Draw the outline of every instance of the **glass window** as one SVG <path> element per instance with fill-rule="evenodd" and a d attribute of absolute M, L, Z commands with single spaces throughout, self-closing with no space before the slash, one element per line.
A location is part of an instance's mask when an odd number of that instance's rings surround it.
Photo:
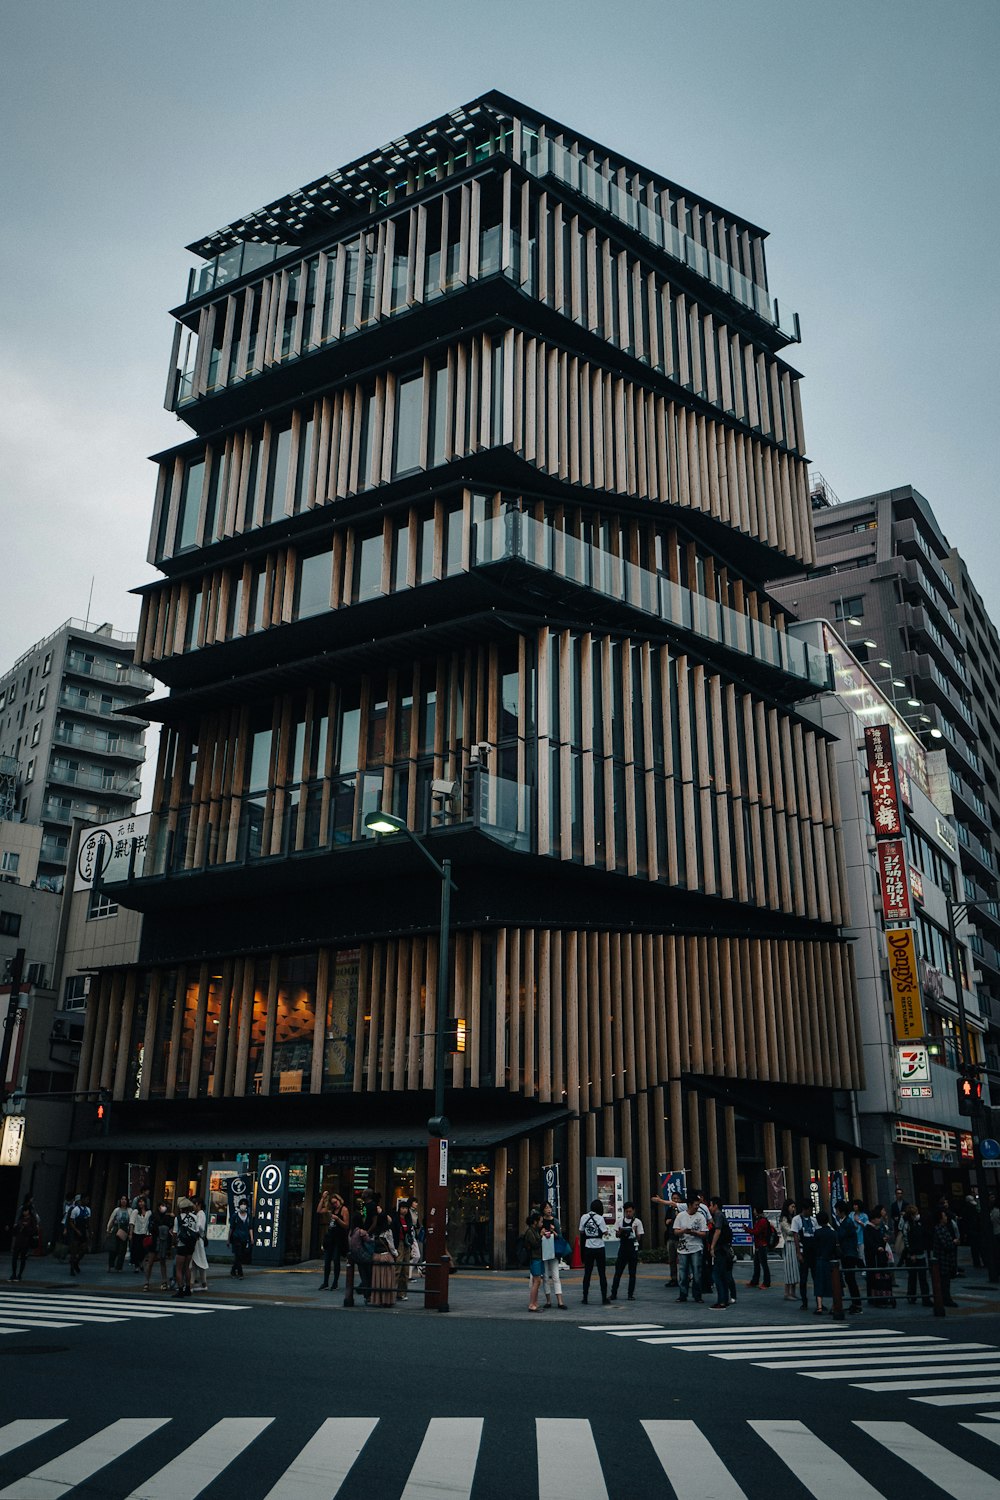
<path fill-rule="evenodd" d="M 291 444 L 291 427 L 288 425 L 277 431 L 272 431 L 262 522 L 266 525 L 275 516 L 284 514 Z"/>
<path fill-rule="evenodd" d="M 202 592 L 200 587 L 192 590 L 189 596 L 189 604 L 185 631 L 184 644 L 185 650 L 195 649 L 199 644 L 199 632 L 202 604 Z"/>
<path fill-rule="evenodd" d="M 423 378 L 421 374 L 414 374 L 400 380 L 397 389 L 396 417 L 395 421 L 393 475 L 405 474 L 419 468 L 423 390 Z"/>
<path fill-rule="evenodd" d="M 0 858 L 0 870 L 6 873 L 15 874 L 19 871 L 20 854 L 19 852 L 7 850 L 3 852 Z"/>
<path fill-rule="evenodd" d="M 52 653 L 48 652 L 44 657 L 42 669 L 42 676 L 47 675 L 51 672 Z"/>
<path fill-rule="evenodd" d="M 13 936 L 18 936 L 20 932 L 21 920 L 21 914 L 8 911 L 0 911 L 0 935 Z"/>
<path fill-rule="evenodd" d="M 317 957 L 314 953 L 294 958 L 282 957 L 276 999 L 275 1034 L 270 1084 L 272 1093 L 308 1093 L 310 1089 L 311 1063 L 314 1031 Z"/>
<path fill-rule="evenodd" d="M 330 609 L 331 590 L 332 548 L 327 545 L 323 550 L 302 556 L 299 561 L 294 610 L 294 618 L 301 619 Z"/>
<path fill-rule="evenodd" d="M 119 906 L 102 890 L 92 889 L 90 895 L 87 916 L 87 921 L 99 918 L 106 918 L 116 914 Z"/>
<path fill-rule="evenodd" d="M 78 974 L 67 977 L 64 982 L 63 1009 L 79 1009 L 85 1006 L 90 986 L 90 975 Z"/>
<path fill-rule="evenodd" d="M 434 515 L 432 513 L 421 518 L 418 523 L 417 583 L 425 583 L 432 580 L 434 576 L 433 566 L 434 562 Z"/>
<path fill-rule="evenodd" d="M 463 567 L 463 538 L 464 532 L 462 503 L 458 502 L 450 507 L 445 516 L 446 531 L 444 553 L 444 576 L 451 576 L 461 571 Z"/>
<path fill-rule="evenodd" d="M 47 685 L 43 685 L 39 690 L 37 697 L 37 711 L 41 711 L 45 705 L 47 697 Z"/>
<path fill-rule="evenodd" d="M 306 507 L 310 498 L 309 490 L 314 429 L 314 418 L 311 413 L 301 424 L 297 464 L 294 500 L 294 510 L 297 512 Z"/>
<path fill-rule="evenodd" d="M 839 622 L 849 622 L 853 618 L 861 619 L 864 614 L 864 596 L 852 596 L 848 598 L 841 597 L 835 601 L 835 620 Z"/>
<path fill-rule="evenodd" d="M 350 774 L 357 770 L 358 764 L 360 721 L 360 708 L 356 692 L 342 695 L 340 707 L 340 716 L 338 740 L 337 767 L 340 774 Z"/>
<path fill-rule="evenodd" d="M 258 791 L 268 788 L 271 752 L 272 732 L 270 724 L 252 732 L 248 785 L 248 791 Z"/>
<path fill-rule="evenodd" d="M 373 411 L 374 401 L 373 393 L 368 392 L 361 397 L 359 448 L 358 489 L 364 489 L 370 486 L 372 471 L 374 415 Z"/>
<path fill-rule="evenodd" d="M 382 591 L 383 532 L 380 528 L 377 532 L 356 539 L 354 558 L 354 584 L 352 592 L 352 602 L 361 602 L 379 595 Z"/>
<path fill-rule="evenodd" d="M 196 546 L 198 538 L 198 524 L 205 467 L 205 459 L 202 457 L 189 462 L 186 469 L 183 482 L 176 528 L 175 553 Z"/>
<path fill-rule="evenodd" d="M 323 1071 L 323 1086 L 325 1088 L 353 1087 L 355 1036 L 359 980 L 359 949 L 338 950 L 330 967 L 326 1005 L 326 1018 Z"/>
<path fill-rule="evenodd" d="M 262 628 L 264 621 L 266 586 L 266 570 L 264 564 L 260 564 L 251 572 L 248 617 L 248 633 L 256 631 Z"/>
<path fill-rule="evenodd" d="M 242 571 L 232 579 L 229 596 L 226 621 L 226 639 L 232 639 L 239 631 L 243 588 L 243 580 Z"/>
<path fill-rule="evenodd" d="M 408 523 L 404 521 L 395 530 L 393 538 L 393 547 L 391 589 L 394 591 L 406 588 L 409 558 L 409 528 Z"/>
<path fill-rule="evenodd" d="M 430 398 L 428 448 L 428 466 L 435 466 L 445 462 L 447 454 L 447 429 L 446 425 L 447 409 L 448 374 L 447 364 L 441 364 L 430 371 Z"/>

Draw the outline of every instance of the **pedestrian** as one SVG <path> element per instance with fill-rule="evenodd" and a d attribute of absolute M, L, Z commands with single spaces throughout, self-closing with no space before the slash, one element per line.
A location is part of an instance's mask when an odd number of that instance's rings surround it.
<path fill-rule="evenodd" d="M 815 1283 L 814 1267 L 816 1252 L 814 1241 L 818 1220 L 811 1212 L 797 1213 L 792 1222 L 793 1237 L 796 1249 L 796 1255 L 799 1272 L 799 1290 L 802 1311 L 808 1308 L 807 1288 L 809 1275 L 812 1274 Z"/>
<path fill-rule="evenodd" d="M 824 1209 L 815 1216 L 815 1227 L 812 1237 L 812 1270 L 816 1305 L 814 1310 L 816 1315 L 823 1315 L 823 1296 L 832 1297 L 832 1260 L 837 1250 L 837 1237 L 830 1225 L 830 1216 Z"/>
<path fill-rule="evenodd" d="M 792 1225 L 797 1213 L 797 1208 L 794 1200 L 786 1199 L 779 1218 L 779 1231 L 782 1241 L 784 1292 L 784 1300 L 796 1301 L 800 1276 L 795 1235 Z"/>
<path fill-rule="evenodd" d="M 194 1203 L 188 1197 L 182 1197 L 177 1200 L 177 1212 L 174 1228 L 176 1251 L 174 1278 L 176 1286 L 175 1298 L 183 1298 L 191 1295 L 190 1275 L 190 1265 L 198 1240 L 198 1230 Z"/>
<path fill-rule="evenodd" d="M 155 1213 L 151 1216 L 148 1233 L 144 1238 L 148 1240 L 143 1263 L 144 1281 L 143 1290 L 150 1291 L 150 1277 L 154 1264 L 159 1261 L 161 1272 L 161 1290 L 166 1291 L 168 1287 L 167 1274 L 167 1263 L 170 1253 L 172 1233 L 171 1217 L 168 1206 L 165 1201 L 161 1201 Z"/>
<path fill-rule="evenodd" d="M 725 1310 L 736 1302 L 736 1294 L 732 1268 L 735 1258 L 732 1229 L 720 1197 L 716 1196 L 710 1199 L 709 1205 L 712 1216 L 712 1229 L 709 1245 L 712 1263 L 716 1301 L 712 1306 L 714 1310 Z"/>
<path fill-rule="evenodd" d="M 152 1217 L 146 1198 L 140 1195 L 130 1212 L 129 1221 L 129 1238 L 128 1243 L 130 1264 L 134 1273 L 142 1271 L 146 1252 L 145 1241 L 149 1233 L 149 1227 Z"/>
<path fill-rule="evenodd" d="M 347 1253 L 349 1213 L 343 1198 L 337 1193 L 327 1194 L 327 1220 L 322 1243 L 324 1256 L 323 1277 L 319 1289 L 338 1289 L 342 1257 Z M 331 1284 L 331 1269 L 333 1278 Z"/>
<path fill-rule="evenodd" d="M 668 1199 L 653 1194 L 652 1202 L 664 1206 L 664 1230 L 669 1274 L 669 1278 L 664 1284 L 666 1288 L 676 1288 L 678 1284 L 677 1271 L 678 1241 L 673 1232 L 673 1228 L 676 1215 L 684 1206 L 682 1196 L 676 1191 L 672 1191 Z"/>
<path fill-rule="evenodd" d="M 12 1261 L 10 1281 L 21 1281 L 29 1253 L 37 1245 L 39 1234 L 38 1219 L 27 1200 L 13 1228 L 11 1245 Z"/>
<path fill-rule="evenodd" d="M 963 1236 L 970 1249 L 973 1268 L 978 1270 L 983 1266 L 982 1243 L 982 1230 L 983 1224 L 981 1202 L 974 1187 L 964 1198 L 961 1213 L 961 1227 Z"/>
<path fill-rule="evenodd" d="M 543 1279 L 542 1241 L 540 1227 L 542 1221 L 540 1209 L 532 1209 L 528 1214 L 523 1238 L 525 1251 L 528 1258 L 529 1280 L 529 1291 L 528 1312 L 539 1313 L 538 1295 Z"/>
<path fill-rule="evenodd" d="M 415 1245 L 415 1223 L 413 1217 L 413 1208 L 417 1201 L 413 1198 L 406 1198 L 399 1201 L 392 1225 L 395 1243 L 397 1247 L 397 1275 L 396 1290 L 397 1300 L 407 1300 L 411 1256 Z"/>
<path fill-rule="evenodd" d="M 253 1243 L 252 1226 L 249 1216 L 247 1198 L 239 1198 L 229 1227 L 228 1242 L 233 1258 L 230 1276 L 241 1280 L 244 1276 L 244 1266 L 249 1260 Z"/>
<path fill-rule="evenodd" d="M 771 1226 L 762 1209 L 752 1211 L 753 1265 L 751 1280 L 747 1283 L 748 1287 L 759 1287 L 763 1289 L 769 1289 L 771 1285 L 771 1275 L 768 1260 L 768 1254 L 771 1238 Z"/>
<path fill-rule="evenodd" d="M 910 1305 L 915 1305 L 918 1281 L 923 1304 L 926 1308 L 932 1305 L 927 1276 L 928 1237 L 916 1204 L 907 1204 L 901 1219 L 901 1230 L 904 1244 L 903 1261 L 908 1270 L 907 1291 L 907 1300 Z"/>
<path fill-rule="evenodd" d="M 705 1218 L 699 1211 L 697 1193 L 692 1190 L 689 1194 L 684 1208 L 674 1216 L 674 1233 L 678 1243 L 678 1302 L 686 1302 L 690 1293 L 694 1301 L 700 1303 L 702 1299 L 702 1265 L 705 1241 L 707 1237 Z"/>
<path fill-rule="evenodd" d="M 951 1297 L 951 1283 L 958 1271 L 958 1253 L 959 1237 L 949 1207 L 943 1206 L 937 1210 L 933 1227 L 931 1250 L 937 1262 L 941 1286 L 942 1300 L 946 1307 L 955 1307 L 959 1305 Z"/>
<path fill-rule="evenodd" d="M 189 1267 L 189 1279 L 193 1284 L 193 1290 L 207 1290 L 209 1262 L 207 1256 L 207 1218 L 204 1201 L 197 1197 L 194 1201 L 196 1223 L 198 1236 L 193 1255 Z"/>
<path fill-rule="evenodd" d="M 363 1211 L 359 1211 L 354 1214 L 349 1235 L 349 1258 L 355 1269 L 355 1280 L 357 1288 L 367 1304 L 371 1289 L 371 1267 L 373 1252 L 371 1237 L 365 1226 L 365 1215 Z"/>
<path fill-rule="evenodd" d="M 411 1251 L 409 1274 L 411 1280 L 424 1275 L 424 1262 L 425 1228 L 421 1218 L 421 1213 L 419 1203 L 416 1199 L 411 1199 L 411 1217 L 414 1228 L 414 1242 Z"/>
<path fill-rule="evenodd" d="M 563 1299 L 560 1272 L 560 1260 L 558 1248 L 558 1223 L 552 1212 L 547 1217 L 544 1206 L 539 1224 L 545 1301 L 545 1308 L 551 1307 L 553 1295 L 556 1299 L 556 1307 L 561 1310 L 566 1310 L 566 1305 Z M 552 1205 L 546 1205 L 550 1210 Z"/>
<path fill-rule="evenodd" d="M 862 1264 L 858 1252 L 858 1224 L 846 1200 L 839 1200 L 835 1205 L 836 1220 L 834 1230 L 843 1279 L 851 1296 L 851 1301 L 846 1311 L 852 1314 L 859 1314 L 864 1310 L 855 1270 Z"/>
<path fill-rule="evenodd" d="M 69 1248 L 69 1267 L 71 1276 L 80 1274 L 80 1263 L 89 1246 L 91 1214 L 89 1195 L 83 1194 L 75 1203 L 70 1213 L 67 1225 L 67 1232 Z"/>
<path fill-rule="evenodd" d="M 571 1255 L 571 1249 L 563 1234 L 560 1222 L 555 1213 L 554 1204 L 548 1199 L 542 1204 L 542 1218 L 544 1223 L 551 1224 L 555 1240 L 555 1248 L 557 1260 L 556 1269 L 561 1272 L 570 1268 L 565 1258 Z"/>
<path fill-rule="evenodd" d="M 117 1207 L 111 1211 L 106 1228 L 106 1245 L 108 1256 L 108 1272 L 122 1272 L 128 1243 L 131 1220 L 127 1196 L 123 1195 L 119 1198 Z"/>
<path fill-rule="evenodd" d="M 581 1217 L 578 1229 L 584 1265 L 582 1301 L 585 1306 L 588 1302 L 589 1292 L 593 1271 L 597 1270 L 601 1290 L 602 1306 L 609 1302 L 606 1269 L 605 1235 L 607 1226 L 604 1217 L 604 1205 L 598 1197 L 591 1201 L 589 1210 Z"/>
<path fill-rule="evenodd" d="M 616 1300 L 619 1286 L 624 1273 L 628 1271 L 628 1300 L 635 1300 L 636 1276 L 642 1239 L 644 1235 L 644 1227 L 641 1220 L 637 1217 L 634 1203 L 626 1202 L 623 1208 L 623 1214 L 616 1227 L 618 1250 L 610 1300 Z"/>
<path fill-rule="evenodd" d="M 371 1221 L 369 1232 L 372 1246 L 371 1273 L 371 1289 L 369 1305 L 377 1307 L 392 1308 L 396 1301 L 396 1272 L 397 1250 L 389 1216 L 378 1202 L 378 1210 Z"/>
<path fill-rule="evenodd" d="M 889 1209 L 889 1213 L 894 1234 L 900 1230 L 902 1217 L 906 1204 L 905 1194 L 902 1187 L 896 1186 L 894 1200 Z"/>

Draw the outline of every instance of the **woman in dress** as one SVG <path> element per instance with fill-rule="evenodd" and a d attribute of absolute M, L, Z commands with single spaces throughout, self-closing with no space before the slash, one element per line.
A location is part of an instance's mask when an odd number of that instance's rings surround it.
<path fill-rule="evenodd" d="M 374 1249 L 371 1267 L 371 1293 L 368 1304 L 377 1307 L 394 1307 L 396 1300 L 396 1266 L 397 1254 L 389 1216 L 381 1207 L 369 1230 Z"/>
<path fill-rule="evenodd" d="M 798 1212 L 794 1200 L 786 1200 L 781 1211 L 778 1228 L 782 1241 L 784 1290 L 784 1300 L 796 1301 L 798 1294 L 800 1272 L 794 1236 L 792 1229 L 792 1221 Z"/>
<path fill-rule="evenodd" d="M 193 1279 L 194 1290 L 207 1290 L 207 1281 L 208 1263 L 206 1246 L 207 1234 L 207 1219 L 204 1200 L 197 1198 L 195 1202 L 195 1217 L 198 1228 L 198 1239 L 192 1259 L 190 1268 Z"/>

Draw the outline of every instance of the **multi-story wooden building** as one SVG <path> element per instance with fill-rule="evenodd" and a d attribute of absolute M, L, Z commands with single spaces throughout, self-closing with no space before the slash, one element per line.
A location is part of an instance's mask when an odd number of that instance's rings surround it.
<path fill-rule="evenodd" d="M 115 898 L 145 912 L 141 966 L 105 974 L 92 989 L 82 1077 L 115 1093 L 110 1134 L 88 1142 L 111 1190 L 137 1153 L 160 1181 L 203 1180 L 208 1161 L 284 1159 L 305 1206 L 288 1253 L 307 1253 L 320 1186 L 420 1187 L 432 1071 L 438 886 L 411 843 L 367 838 L 364 817 L 380 805 L 403 818 L 454 866 L 451 1008 L 467 1022 L 467 1050 L 448 1061 L 454 1249 L 497 1262 L 551 1163 L 560 1164 L 564 1219 L 576 1217 L 595 1158 L 626 1158 L 633 1197 L 645 1201 L 665 1168 L 737 1197 L 762 1191 L 764 1168 L 785 1165 L 789 1187 L 851 1157 L 837 1106 L 861 1076 L 851 955 L 839 936 L 845 908 L 835 788 L 825 735 L 798 715 L 795 703 L 827 685 L 827 659 L 791 638 L 763 582 L 812 559 L 812 531 L 797 374 L 779 355 L 798 327 L 770 303 L 761 229 L 498 93 L 490 93 L 189 247 L 204 259 L 176 316 L 168 400 L 193 436 L 161 456 L 150 556 L 164 578 L 145 589 L 137 661 L 171 688 L 144 711 L 163 722 L 148 859 Z"/>

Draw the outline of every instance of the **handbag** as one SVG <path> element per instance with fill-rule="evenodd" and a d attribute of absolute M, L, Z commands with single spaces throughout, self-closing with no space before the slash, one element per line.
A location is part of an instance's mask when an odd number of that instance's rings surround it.
<path fill-rule="evenodd" d="M 568 1258 L 571 1254 L 571 1246 L 564 1236 L 556 1234 L 555 1239 L 555 1251 L 557 1256 L 561 1258 Z"/>
<path fill-rule="evenodd" d="M 115 1236 L 118 1241 L 125 1241 L 128 1237 L 128 1233 L 124 1228 L 118 1227 L 115 1231 Z"/>
<path fill-rule="evenodd" d="M 153 1245 L 153 1235 L 148 1233 L 142 1236 L 142 1245 L 143 1249 L 148 1250 L 152 1249 Z"/>

